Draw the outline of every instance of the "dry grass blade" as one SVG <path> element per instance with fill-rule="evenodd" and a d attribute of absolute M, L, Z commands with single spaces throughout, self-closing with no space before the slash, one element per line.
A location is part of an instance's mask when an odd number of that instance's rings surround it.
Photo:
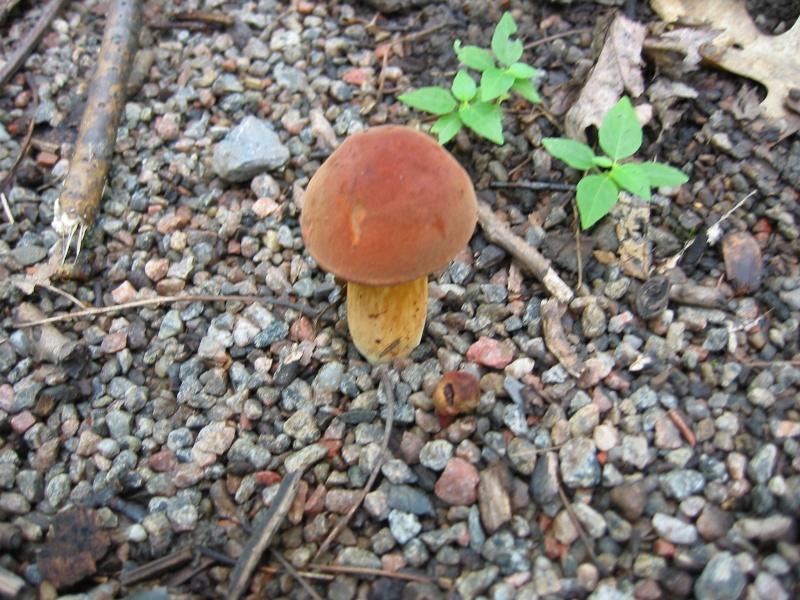
<path fill-rule="evenodd" d="M 286 475 L 270 507 L 264 516 L 261 524 L 256 526 L 251 538 L 245 547 L 230 576 L 229 592 L 227 596 L 228 600 L 238 600 L 244 593 L 249 581 L 250 577 L 278 529 L 283 522 L 297 494 L 302 474 L 302 471 L 294 471 Z"/>
<path fill-rule="evenodd" d="M 389 571 L 365 567 L 354 567 L 338 565 L 327 565 L 311 563 L 308 568 L 330 573 L 384 577 L 413 582 L 426 583 L 433 583 L 445 590 L 450 590 L 454 588 L 450 581 L 443 578 L 436 579 L 429 577 L 412 573 L 393 571 Z"/>
<path fill-rule="evenodd" d="M 81 242 L 86 232 L 94 223 L 99 207 L 106 176 L 114 149 L 118 121 L 125 96 L 126 85 L 137 46 L 142 19 L 142 0 L 119 0 L 112 3 L 94 76 L 91 83 L 88 101 L 83 116 L 74 154 L 59 198 L 54 207 L 53 229 L 65 240 L 65 259 L 73 236 L 77 239 L 76 257 L 80 250 Z"/>
<path fill-rule="evenodd" d="M 341 532 L 347 525 L 363 502 L 366 496 L 371 490 L 380 471 L 388 446 L 393 426 L 394 416 L 394 394 L 391 381 L 387 375 L 383 375 L 382 382 L 387 399 L 387 415 L 383 440 L 373 469 L 357 501 L 343 517 L 339 521 L 321 545 L 314 558 L 315 562 L 321 555 L 325 553 Z"/>
<path fill-rule="evenodd" d="M 496 216 L 489 205 L 478 201 L 478 220 L 488 241 L 495 243 L 508 251 L 518 260 L 526 270 L 539 280 L 558 301 L 567 304 L 574 298 L 574 293 L 556 273 L 552 268 L 550 262 L 534 248 L 512 232 L 508 226 Z"/>
<path fill-rule="evenodd" d="M 90 308 L 66 314 L 15 323 L 15 327 L 20 329 L 66 321 L 78 318 L 106 315 L 146 306 L 155 306 L 180 302 L 215 302 L 219 301 L 262 302 L 266 304 L 288 308 L 315 319 L 319 316 L 317 312 L 309 308 L 293 302 L 269 297 L 231 295 L 227 296 L 203 295 L 193 295 L 188 294 L 173 296 L 162 296 L 134 301 L 113 306 Z M 42 285 L 38 281 L 36 285 Z"/>

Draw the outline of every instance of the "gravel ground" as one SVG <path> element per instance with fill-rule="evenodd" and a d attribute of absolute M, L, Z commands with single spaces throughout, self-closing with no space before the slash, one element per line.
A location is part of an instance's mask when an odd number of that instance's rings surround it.
<path fill-rule="evenodd" d="M 71 2 L 25 65 L 38 87 L 38 108 L 22 76 L 0 90 L 0 176 L 12 167 L 31 117 L 35 118 L 34 146 L 6 193 L 15 223 L 0 222 L 0 538 L 0 564 L 45 599 L 57 594 L 42 572 L 46 556 L 80 557 L 92 530 L 107 536 L 86 575 L 59 597 L 114 598 L 169 583 L 170 568 L 141 583 L 123 585 L 125 572 L 187 549 L 196 571 L 170 590 L 177 597 L 224 598 L 232 569 L 228 560 L 203 562 L 201 547 L 236 560 L 245 548 L 255 515 L 272 503 L 286 470 L 304 470 L 298 498 L 271 547 L 304 572 L 335 523 L 355 502 L 379 456 L 388 407 L 380 379 L 389 377 L 395 399 L 394 428 L 376 485 L 347 528 L 316 562 L 345 569 L 310 582 L 323 598 L 653 599 L 675 597 L 782 600 L 797 596 L 800 571 L 797 518 L 800 507 L 799 209 L 800 141 L 755 134 L 734 108 L 743 80 L 704 68 L 685 79 L 699 95 L 676 102 L 677 120 L 669 129 L 647 128 L 642 158 L 657 157 L 690 173 L 690 184 L 656 195 L 650 208 L 626 201 L 581 240 L 582 286 L 561 321 L 574 352 L 591 368 L 593 382 L 578 381 L 563 368 L 544 343 L 541 308 L 547 294 L 505 251 L 485 240 L 480 229 L 450 267 L 431 278 L 428 322 L 423 342 L 409 358 L 374 367 L 364 362 L 349 342 L 339 283 L 319 270 L 304 250 L 298 217 L 307 181 L 336 144 L 350 134 L 384 123 L 417 123 L 417 116 L 395 99 L 405 89 L 443 82 L 456 67 L 452 39 L 484 45 L 503 9 L 510 4 L 526 42 L 592 25 L 605 6 L 459 0 L 415 9 L 413 1 L 359 3 L 193 0 L 147 2 L 146 17 L 152 23 L 195 8 L 233 16 L 232 28 L 145 28 L 133 90 L 125 106 L 103 206 L 69 277 L 48 283 L 98 308 L 174 293 L 275 296 L 298 304 L 287 308 L 234 300 L 179 302 L 55 324 L 78 358 L 67 362 L 44 357 L 28 330 L 16 329 L 16 308 L 27 302 L 49 316 L 75 309 L 70 300 L 50 289 L 11 286 L 60 249 L 50 224 L 103 30 L 105 3 Z M 537 46 L 525 58 L 546 73 L 540 87 L 552 115 L 513 102 L 505 121 L 508 143 L 502 148 L 460 134 L 452 148 L 484 199 L 505 215 L 516 233 L 555 260 L 559 274 L 573 287 L 578 281 L 571 193 L 491 188 L 490 183 L 524 180 L 575 182 L 577 175 L 541 151 L 540 138 L 561 133 L 554 127 L 592 62 L 591 35 L 583 31 Z M 631 238 L 659 265 L 754 190 L 722 229 L 751 232 L 764 263 L 760 290 L 735 293 L 718 246 L 673 270 L 672 281 L 693 283 L 718 292 L 710 305 L 674 300 L 654 318 L 643 319 L 635 301 L 648 268 L 629 246 Z M 432 391 L 443 373 L 461 369 L 480 377 L 482 396 L 476 411 L 442 428 L 432 411 Z M 292 575 L 257 573 L 250 588 L 255 597 L 308 598 Z M 8 45 L 19 41 L 39 13 L 34 9 L 13 17 L 2 33 Z M 64 537 L 55 518 L 70 506 L 95 524 Z M 383 64 L 375 55 L 376 43 L 423 31 Z M 405 11 L 380 17 L 366 4 L 402 6 Z M 783 29 L 780 14 L 765 14 L 758 23 Z M 357 574 L 348 567 L 382 568 L 386 575 Z M 417 582 L 387 576 L 391 572 L 419 575 Z"/>

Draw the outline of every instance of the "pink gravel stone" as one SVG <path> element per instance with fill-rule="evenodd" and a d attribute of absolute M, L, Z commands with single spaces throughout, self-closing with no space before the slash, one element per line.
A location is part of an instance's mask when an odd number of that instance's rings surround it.
<path fill-rule="evenodd" d="M 125 281 L 111 292 L 112 297 L 117 305 L 131 302 L 136 296 L 136 290 L 132 284 L 128 281 Z"/>
<path fill-rule="evenodd" d="M 470 346 L 466 354 L 468 360 L 487 367 L 498 369 L 503 369 L 511 363 L 514 358 L 514 351 L 506 345 L 493 339 L 485 337 L 482 337 Z"/>
<path fill-rule="evenodd" d="M 15 433 L 22 435 L 31 427 L 36 423 L 36 419 L 30 411 L 26 410 L 13 417 L 10 421 L 11 426 Z"/>
<path fill-rule="evenodd" d="M 477 488 L 480 478 L 477 470 L 473 465 L 458 457 L 454 457 L 449 460 L 441 476 L 435 486 L 435 495 L 441 500 L 451 505 L 469 506 L 474 504 L 477 499 Z"/>

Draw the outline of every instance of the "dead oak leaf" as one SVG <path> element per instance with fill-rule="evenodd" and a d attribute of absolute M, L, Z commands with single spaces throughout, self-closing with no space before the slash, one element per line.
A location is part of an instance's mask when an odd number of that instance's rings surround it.
<path fill-rule="evenodd" d="M 644 82 L 641 70 L 642 62 L 641 54 L 646 32 L 645 26 L 629 19 L 620 14 L 614 20 L 609 28 L 599 57 L 577 101 L 568 111 L 565 118 L 565 131 L 568 138 L 586 142 L 586 128 L 590 126 L 598 127 L 610 110 L 626 91 L 634 98 L 638 97 L 644 92 Z M 640 114 L 637 106 L 637 115 L 640 121 L 649 120 L 648 115 Z"/>
<path fill-rule="evenodd" d="M 790 30 L 780 35 L 772 36 L 761 33 L 755 25 L 746 9 L 744 0 L 652 0 L 651 5 L 661 18 L 669 22 L 701 22 L 720 33 L 712 41 L 700 50 L 705 62 L 739 75 L 758 81 L 767 88 L 767 97 L 760 103 L 763 114 L 770 123 L 780 126 L 784 137 L 800 129 L 800 116 L 788 109 L 786 105 L 792 87 L 797 87 L 800 80 L 800 18 Z"/>

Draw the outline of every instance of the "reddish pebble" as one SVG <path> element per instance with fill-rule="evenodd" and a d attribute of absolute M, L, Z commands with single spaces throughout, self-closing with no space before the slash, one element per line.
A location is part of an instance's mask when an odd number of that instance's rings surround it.
<path fill-rule="evenodd" d="M 278 472 L 272 471 L 260 471 L 253 474 L 256 481 L 265 486 L 270 486 L 280 482 L 282 478 Z"/>
<path fill-rule="evenodd" d="M 295 320 L 290 327 L 289 334 L 289 338 L 293 341 L 313 341 L 316 335 L 314 330 L 314 326 L 308 318 L 304 316 L 302 316 Z"/>
<path fill-rule="evenodd" d="M 441 476 L 435 486 L 434 492 L 439 499 L 451 505 L 466 506 L 472 506 L 477 500 L 477 488 L 480 478 L 477 469 L 471 464 L 458 457 L 454 457 L 449 460 Z"/>
<path fill-rule="evenodd" d="M 343 82 L 353 85 L 360 86 L 371 78 L 372 74 L 369 70 L 362 68 L 355 68 L 346 72 L 342 78 Z"/>
<path fill-rule="evenodd" d="M 383 570 L 390 572 L 397 572 L 408 565 L 402 554 L 392 553 L 394 554 L 386 554 L 380 557 Z"/>
<path fill-rule="evenodd" d="M 33 414 L 30 411 L 26 410 L 13 417 L 10 421 L 11 426 L 15 433 L 22 435 L 31 427 L 35 424 L 36 420 Z"/>
<path fill-rule="evenodd" d="M 675 545 L 665 540 L 659 538 L 659 539 L 654 540 L 652 548 L 655 555 L 663 557 L 668 558 L 672 557 L 676 549 Z"/>
<path fill-rule="evenodd" d="M 147 277 L 154 281 L 158 281 L 166 277 L 169 267 L 169 260 L 165 258 L 154 258 L 145 263 L 144 271 Z"/>
<path fill-rule="evenodd" d="M 174 469 L 177 465 L 177 460 L 170 450 L 163 450 L 152 455 L 149 460 L 152 469 L 157 472 L 168 472 Z"/>
<path fill-rule="evenodd" d="M 160 217 L 156 226 L 157 232 L 163 234 L 169 234 L 182 229 L 190 223 L 191 219 L 189 216 L 174 214 L 168 214 Z"/>
<path fill-rule="evenodd" d="M 328 451 L 327 458 L 330 459 L 337 455 L 343 446 L 343 442 L 340 440 L 323 440 L 318 441 L 322 445 L 328 447 Z"/>
<path fill-rule="evenodd" d="M 0 409 L 10 414 L 12 405 L 16 395 L 13 388 L 10 384 L 2 384 L 0 387 Z"/>
<path fill-rule="evenodd" d="M 484 366 L 497 369 L 503 369 L 513 361 L 515 352 L 506 345 L 493 339 L 485 337 L 482 337 L 470 346 L 466 354 L 467 360 L 471 361 Z"/>
<path fill-rule="evenodd" d="M 130 302 L 136 297 L 136 290 L 130 282 L 125 281 L 111 292 L 111 296 L 118 305 Z"/>
<path fill-rule="evenodd" d="M 561 557 L 565 550 L 565 547 L 552 536 L 547 534 L 544 539 L 544 551 L 546 556 L 551 560 L 557 560 Z"/>
<path fill-rule="evenodd" d="M 339 489 L 333 489 L 328 491 L 325 498 L 325 508 L 331 512 L 342 515 L 347 514 L 352 507 L 359 501 L 360 493 L 358 490 Z"/>
<path fill-rule="evenodd" d="M 327 489 L 322 485 L 318 485 L 315 489 L 309 496 L 305 504 L 304 509 L 305 514 L 312 517 L 322 512 L 325 507 L 325 500 L 327 493 Z"/>
<path fill-rule="evenodd" d="M 46 167 L 53 167 L 57 163 L 59 159 L 58 155 L 51 152 L 46 151 L 42 151 L 37 154 L 36 161 L 39 166 Z"/>
<path fill-rule="evenodd" d="M 118 332 L 111 333 L 106 336 L 101 343 L 101 350 L 106 354 L 115 354 L 126 348 L 127 342 L 127 333 L 124 331 L 116 331 Z"/>

